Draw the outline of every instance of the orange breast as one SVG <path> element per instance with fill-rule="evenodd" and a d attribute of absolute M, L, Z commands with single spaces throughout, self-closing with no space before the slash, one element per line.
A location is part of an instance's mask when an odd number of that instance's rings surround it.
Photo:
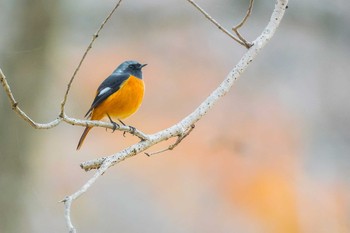
<path fill-rule="evenodd" d="M 100 120 L 108 114 L 112 117 L 116 119 L 124 119 L 128 117 L 137 111 L 141 104 L 143 99 L 144 93 L 144 84 L 143 80 L 132 76 L 124 82 L 121 86 L 119 90 L 110 96 L 98 106 L 93 110 L 91 120 Z"/>

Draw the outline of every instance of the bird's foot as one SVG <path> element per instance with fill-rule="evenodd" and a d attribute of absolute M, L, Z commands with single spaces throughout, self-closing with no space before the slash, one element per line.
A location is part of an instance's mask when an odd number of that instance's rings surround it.
<path fill-rule="evenodd" d="M 112 120 L 110 116 L 109 115 L 108 113 L 107 115 L 110 121 L 111 124 L 112 122 L 113 126 L 112 133 L 118 128 L 120 128 L 119 124 L 118 124 Z"/>
<path fill-rule="evenodd" d="M 131 134 L 134 135 L 136 130 L 136 128 L 132 126 L 128 125 L 127 125 L 122 121 L 119 119 L 118 119 L 120 123 L 124 126 L 125 126 L 129 127 L 130 131 Z M 124 138 L 127 132 L 125 130 L 123 133 Z"/>

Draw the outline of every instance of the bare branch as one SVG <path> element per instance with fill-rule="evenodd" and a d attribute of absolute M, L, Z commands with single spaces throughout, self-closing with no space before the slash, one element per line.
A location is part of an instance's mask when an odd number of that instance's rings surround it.
<path fill-rule="evenodd" d="M 173 150 L 177 145 L 181 143 L 181 141 L 189 135 L 195 127 L 194 123 L 188 130 L 181 135 L 178 136 L 176 141 L 175 143 L 170 145 L 165 149 L 158 151 L 150 153 L 145 152 L 146 155 L 150 157 L 151 156 L 157 154 L 162 153 L 169 150 Z"/>
<path fill-rule="evenodd" d="M 119 0 L 115 6 L 109 14 L 102 23 L 97 31 L 92 37 L 92 39 L 86 50 L 83 55 L 71 78 L 67 86 L 66 92 L 64 96 L 63 100 L 61 103 L 61 115 L 63 115 L 64 111 L 64 109 L 71 86 L 72 83 L 81 66 L 93 44 L 98 37 L 100 32 L 111 17 L 115 11 L 119 6 L 120 5 L 122 0 Z"/>
<path fill-rule="evenodd" d="M 13 109 L 17 107 L 18 104 L 13 95 L 9 85 L 8 84 L 6 78 L 1 69 L 0 70 L 0 80 L 3 87 L 8 97 Z"/>
<path fill-rule="evenodd" d="M 254 0 L 250 0 L 249 6 L 245 16 L 240 23 L 235 26 L 234 29 L 238 29 L 242 27 L 251 14 L 253 5 L 254 4 Z"/>
<path fill-rule="evenodd" d="M 0 70 L 0 81 L 7 95 L 13 110 L 23 119 L 30 124 L 33 128 L 38 129 L 47 129 L 52 128 L 58 125 L 62 120 L 60 117 L 51 122 L 42 124 L 43 123 L 38 123 L 34 121 L 20 108 L 18 103 L 15 99 L 13 95 L 10 87 L 8 83 L 6 78 L 1 69 Z"/>
<path fill-rule="evenodd" d="M 244 46 L 247 46 L 238 38 L 237 38 L 226 29 L 222 26 L 213 18 L 202 8 L 196 3 L 192 0 L 186 0 L 190 3 L 198 10 L 209 20 L 215 25 L 223 32 L 234 40 L 240 44 Z"/>
<path fill-rule="evenodd" d="M 239 32 L 238 29 L 242 27 L 247 20 L 251 14 L 254 2 L 254 0 L 250 0 L 249 6 L 245 16 L 239 24 L 238 24 L 234 27 L 232 29 L 236 34 L 237 36 L 244 44 L 248 49 L 252 46 L 252 43 L 248 42 Z"/>

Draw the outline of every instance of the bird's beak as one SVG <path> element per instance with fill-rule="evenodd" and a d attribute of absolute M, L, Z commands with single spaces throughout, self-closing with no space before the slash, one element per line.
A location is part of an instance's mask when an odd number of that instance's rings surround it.
<path fill-rule="evenodd" d="M 148 64 L 142 64 L 140 68 L 142 68 Z"/>

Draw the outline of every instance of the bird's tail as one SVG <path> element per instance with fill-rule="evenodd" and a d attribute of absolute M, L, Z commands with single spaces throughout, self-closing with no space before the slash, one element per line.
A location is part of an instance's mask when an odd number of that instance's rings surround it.
<path fill-rule="evenodd" d="M 77 146 L 76 150 L 79 150 L 83 143 L 88 133 L 92 127 L 87 126 L 84 131 L 81 137 Z"/>

